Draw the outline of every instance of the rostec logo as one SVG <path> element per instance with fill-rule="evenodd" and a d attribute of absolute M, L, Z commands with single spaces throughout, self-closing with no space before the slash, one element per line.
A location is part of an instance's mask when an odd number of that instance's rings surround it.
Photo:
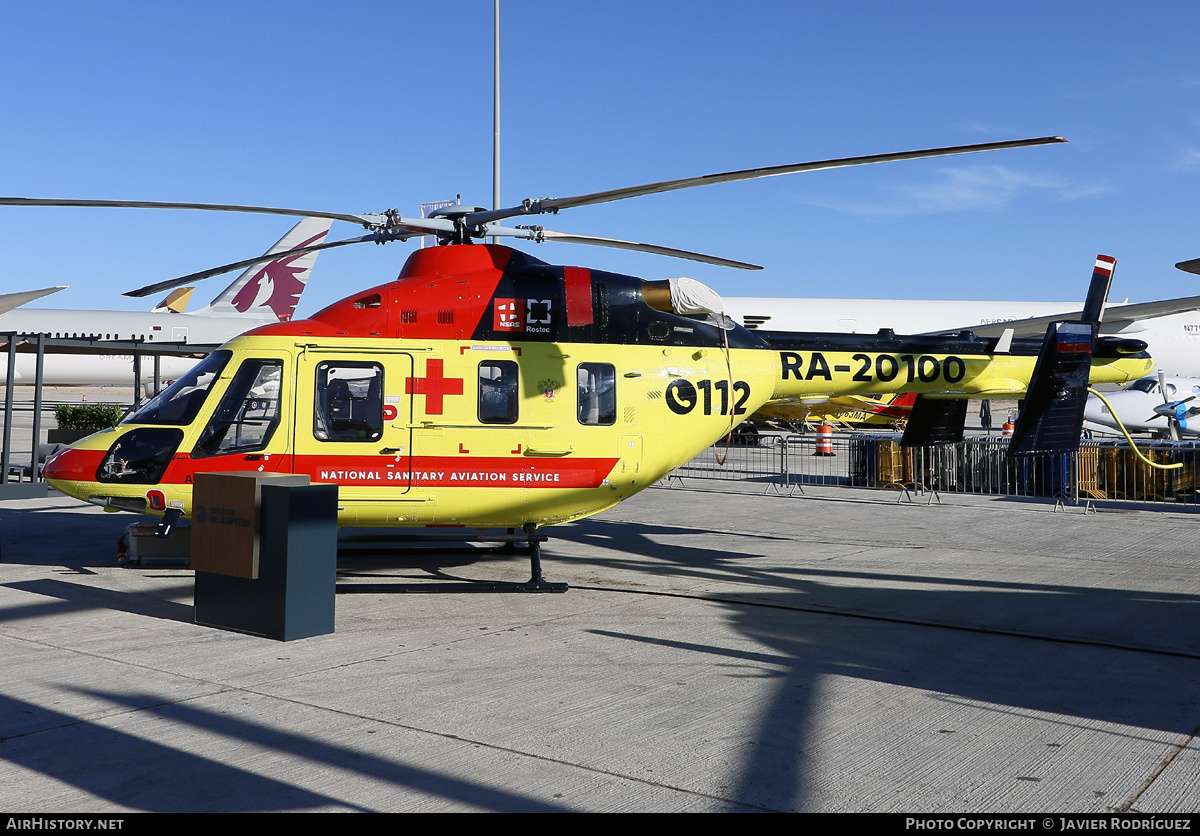
<path fill-rule="evenodd" d="M 550 333 L 552 300 L 527 299 L 525 316 L 526 330 L 532 333 Z"/>
<path fill-rule="evenodd" d="M 494 303 L 494 329 L 501 330 L 524 331 L 530 333 L 549 334 L 552 320 L 552 300 L 495 298 Z"/>
<path fill-rule="evenodd" d="M 494 328 L 498 330 L 524 330 L 523 314 L 524 310 L 524 299 L 509 299 L 495 298 L 494 303 Z"/>

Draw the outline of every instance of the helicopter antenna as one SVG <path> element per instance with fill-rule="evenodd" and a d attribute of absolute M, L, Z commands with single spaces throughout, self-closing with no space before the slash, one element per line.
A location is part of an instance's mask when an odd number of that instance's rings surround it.
<path fill-rule="evenodd" d="M 493 201 L 492 210 L 500 210 L 500 60 L 499 56 L 500 50 L 499 22 L 500 6 L 500 0 L 494 0 L 494 96 L 493 119 Z M 492 236 L 492 243 L 496 245 L 499 241 L 497 236 Z"/>

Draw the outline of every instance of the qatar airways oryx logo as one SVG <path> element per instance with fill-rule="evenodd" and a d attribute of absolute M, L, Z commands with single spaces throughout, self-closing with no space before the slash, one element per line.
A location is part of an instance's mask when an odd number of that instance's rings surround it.
<path fill-rule="evenodd" d="M 552 319 L 552 300 L 498 298 L 494 299 L 494 330 L 522 331 L 529 333 L 549 333 Z"/>
<path fill-rule="evenodd" d="M 268 263 L 247 282 L 229 302 L 242 314 L 254 307 L 269 307 L 281 321 L 289 320 L 294 312 L 305 286 L 306 275 L 311 266 L 293 266 L 292 262 L 307 254 L 298 253 Z M 322 240 L 327 233 L 322 232 L 296 245 L 293 249 L 308 247 Z"/>

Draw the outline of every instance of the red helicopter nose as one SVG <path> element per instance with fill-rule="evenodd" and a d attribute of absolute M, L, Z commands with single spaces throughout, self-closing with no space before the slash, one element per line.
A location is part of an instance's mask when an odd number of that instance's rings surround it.
<path fill-rule="evenodd" d="M 43 469 L 43 475 L 47 480 L 66 481 L 95 481 L 96 475 L 96 451 L 85 451 L 68 447 L 55 453 L 48 458 Z"/>

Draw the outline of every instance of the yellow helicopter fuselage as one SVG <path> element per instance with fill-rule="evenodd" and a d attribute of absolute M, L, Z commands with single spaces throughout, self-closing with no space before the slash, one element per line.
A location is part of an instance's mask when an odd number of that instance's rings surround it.
<path fill-rule="evenodd" d="M 765 403 L 859 393 L 918 392 L 941 398 L 1010 397 L 1022 393 L 1033 372 L 1037 350 L 994 355 L 994 339 L 838 335 L 756 335 L 715 316 L 680 316 L 637 279 L 575 268 L 555 268 L 502 246 L 462 245 L 417 251 L 397 281 L 351 296 L 307 320 L 270 325 L 234 339 L 120 425 L 79 442 L 47 463 L 46 479 L 64 493 L 116 509 L 191 515 L 193 478 L 197 472 L 251 471 L 306 474 L 315 482 L 339 484 L 339 524 L 365 526 L 542 526 L 599 513 L 646 487 L 707 448 Z M 1153 365 L 1148 357 L 1117 355 L 1092 359 L 1092 382 L 1123 383 L 1143 377 Z"/>

